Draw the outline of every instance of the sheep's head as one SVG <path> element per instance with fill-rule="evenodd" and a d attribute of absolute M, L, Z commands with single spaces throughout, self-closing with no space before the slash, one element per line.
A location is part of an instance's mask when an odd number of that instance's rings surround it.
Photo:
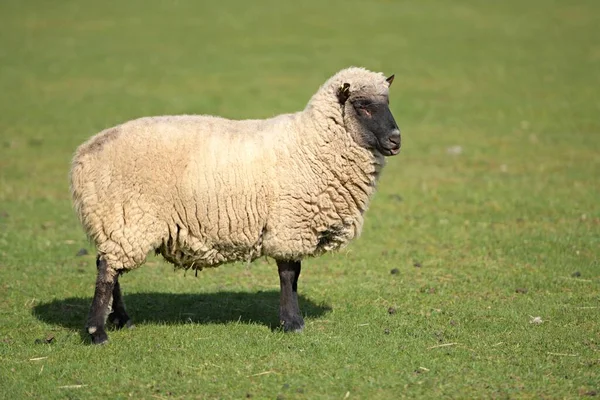
<path fill-rule="evenodd" d="M 344 110 L 344 118 L 346 126 L 357 142 L 362 146 L 372 151 L 376 151 L 385 156 L 392 156 L 400 153 L 401 141 L 400 131 L 389 108 L 389 88 L 393 81 L 394 74 L 387 79 L 381 75 L 365 71 L 368 76 L 366 83 L 359 79 L 356 83 L 351 81 L 342 83 L 337 92 L 338 101 Z"/>

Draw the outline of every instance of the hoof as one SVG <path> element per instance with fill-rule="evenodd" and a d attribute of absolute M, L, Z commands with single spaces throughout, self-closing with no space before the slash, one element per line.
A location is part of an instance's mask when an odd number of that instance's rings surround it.
<path fill-rule="evenodd" d="M 98 345 L 107 343 L 108 341 L 108 336 L 106 333 L 103 328 L 89 327 L 88 326 L 87 331 L 90 336 L 92 344 Z"/>
<path fill-rule="evenodd" d="M 294 332 L 298 333 L 303 331 L 305 325 L 303 320 L 301 316 L 296 316 L 294 317 L 286 318 L 282 318 L 281 322 L 281 326 L 283 327 L 284 332 Z"/>

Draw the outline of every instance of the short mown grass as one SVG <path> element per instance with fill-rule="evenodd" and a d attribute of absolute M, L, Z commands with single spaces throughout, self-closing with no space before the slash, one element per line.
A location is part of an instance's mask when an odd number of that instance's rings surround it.
<path fill-rule="evenodd" d="M 0 398 L 301 398 L 573 398 L 600 395 L 600 40 L 600 4 L 595 1 L 361 1 L 248 2 L 143 1 L 4 1 L 0 10 Z M 341 252 L 305 261 L 300 282 L 301 305 L 307 324 L 303 334 L 284 334 L 278 330 L 278 281 L 275 262 L 266 260 L 185 274 L 151 256 L 144 267 L 123 277 L 122 286 L 136 329 L 111 332 L 108 346 L 91 346 L 83 330 L 95 280 L 94 254 L 71 210 L 67 178 L 71 156 L 77 145 L 101 129 L 144 115 L 195 113 L 217 114 L 233 118 L 261 118 L 302 109 L 312 94 L 333 73 L 352 64 L 395 75 L 390 104 L 403 133 L 403 153 L 389 161 L 367 216 L 362 237 Z"/>

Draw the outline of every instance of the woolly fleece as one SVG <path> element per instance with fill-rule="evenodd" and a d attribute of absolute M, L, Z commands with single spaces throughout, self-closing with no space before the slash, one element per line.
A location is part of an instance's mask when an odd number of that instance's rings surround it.
<path fill-rule="evenodd" d="M 150 251 L 155 250 L 178 267 L 199 269 L 233 261 L 248 261 L 265 255 L 281 260 L 296 260 L 338 249 L 360 234 L 363 218 L 385 159 L 378 151 L 362 147 L 351 116 L 338 101 L 337 91 L 345 83 L 350 83 L 350 91 L 366 96 L 388 96 L 388 86 L 384 75 L 353 67 L 341 71 L 328 80 L 314 95 L 303 111 L 263 120 L 230 120 L 218 117 L 189 115 L 139 118 L 100 132 L 79 147 L 74 157 L 70 177 L 74 207 L 86 233 L 96 245 L 99 253 L 113 270 L 132 269 L 142 264 Z"/>

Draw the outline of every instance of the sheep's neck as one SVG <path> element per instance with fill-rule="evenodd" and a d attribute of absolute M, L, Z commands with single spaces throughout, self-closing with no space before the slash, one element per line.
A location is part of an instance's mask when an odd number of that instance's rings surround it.
<path fill-rule="evenodd" d="M 313 131 L 313 135 L 302 135 L 309 140 L 314 140 L 313 145 L 308 145 L 306 149 L 315 149 L 311 157 L 321 160 L 320 165 L 325 166 L 326 172 L 319 168 L 313 170 L 324 191 L 329 193 L 331 197 L 343 198 L 350 208 L 348 212 L 362 214 L 367 209 L 370 198 L 374 191 L 384 160 L 382 156 L 376 156 L 370 151 L 358 145 L 343 125 L 342 115 L 333 115 L 326 118 L 321 117 L 315 118 L 310 118 Z M 314 135 L 314 131 L 318 132 L 318 135 Z"/>

